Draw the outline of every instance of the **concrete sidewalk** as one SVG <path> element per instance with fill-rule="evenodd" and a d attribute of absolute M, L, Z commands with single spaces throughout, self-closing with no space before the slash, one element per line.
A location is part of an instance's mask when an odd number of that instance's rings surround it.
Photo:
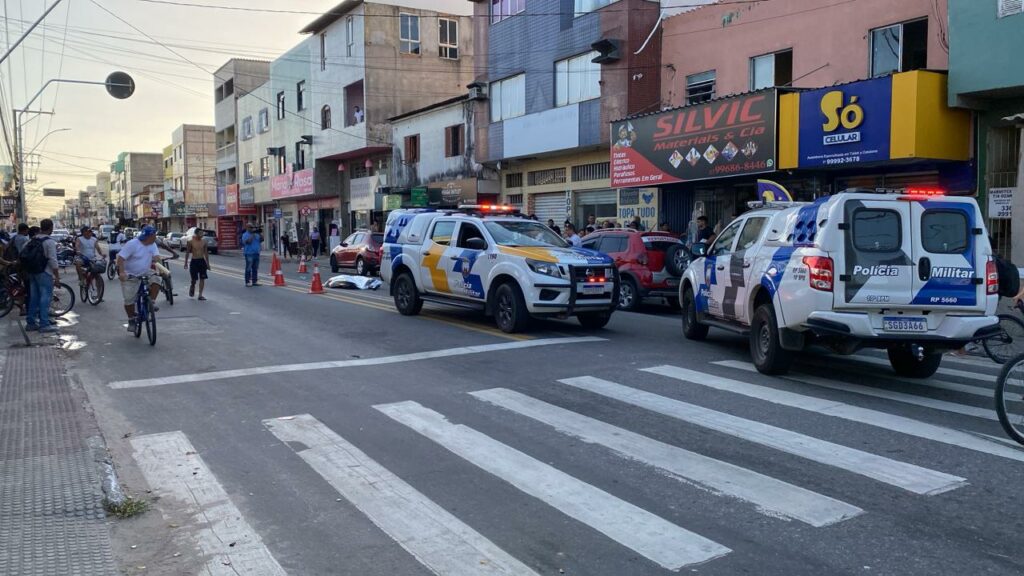
<path fill-rule="evenodd" d="M 106 454 L 95 420 L 88 410 L 84 391 L 72 387 L 66 375 L 60 350 L 53 346 L 25 347 L 16 319 L 4 318 L 0 331 L 8 348 L 0 349 L 0 574 L 25 576 L 59 574 L 103 575 L 116 573 L 104 507 L 103 466 Z"/>

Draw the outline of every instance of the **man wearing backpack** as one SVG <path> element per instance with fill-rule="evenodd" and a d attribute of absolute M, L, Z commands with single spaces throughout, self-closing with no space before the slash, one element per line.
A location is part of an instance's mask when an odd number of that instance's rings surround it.
<path fill-rule="evenodd" d="M 56 332 L 57 328 L 51 324 L 49 316 L 49 304 L 52 300 L 54 285 L 59 282 L 59 272 L 56 243 L 50 236 L 53 230 L 53 221 L 45 218 L 40 224 L 40 232 L 27 243 L 20 254 L 19 259 L 22 271 L 29 275 L 31 287 L 26 330 L 32 331 L 36 330 L 47 333 Z"/>

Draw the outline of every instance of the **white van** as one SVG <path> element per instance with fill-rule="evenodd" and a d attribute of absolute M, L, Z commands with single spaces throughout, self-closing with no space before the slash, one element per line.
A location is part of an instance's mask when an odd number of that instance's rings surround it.
<path fill-rule="evenodd" d="M 680 287 L 684 335 L 690 339 L 703 339 L 711 326 L 749 335 L 753 362 L 763 374 L 786 373 L 796 352 L 813 343 L 848 355 L 863 347 L 886 348 L 892 366 L 899 375 L 927 378 L 937 370 L 944 350 L 956 349 L 973 340 L 997 333 L 998 278 L 982 216 L 974 198 L 902 193 L 845 192 L 808 203 L 769 205 L 742 215 L 719 233 L 709 248 L 699 243 Z"/>

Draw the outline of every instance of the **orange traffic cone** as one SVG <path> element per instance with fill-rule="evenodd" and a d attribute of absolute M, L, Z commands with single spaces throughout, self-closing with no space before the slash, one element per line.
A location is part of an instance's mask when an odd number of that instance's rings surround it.
<path fill-rule="evenodd" d="M 272 253 L 271 272 L 270 270 L 271 275 L 276 275 L 279 270 L 281 269 L 281 265 L 276 253 L 276 252 Z"/>
<path fill-rule="evenodd" d="M 318 264 L 314 262 L 314 269 L 313 276 L 309 293 L 312 294 L 324 294 L 325 292 L 321 280 Z"/>
<path fill-rule="evenodd" d="M 279 268 L 274 272 L 274 286 L 278 287 L 282 287 L 286 286 L 285 279 L 283 275 L 283 271 Z"/>
<path fill-rule="evenodd" d="M 298 269 L 298 273 L 301 274 L 306 274 L 307 272 L 306 261 L 305 256 L 301 256 L 303 257 L 300 257 L 300 261 Z"/>

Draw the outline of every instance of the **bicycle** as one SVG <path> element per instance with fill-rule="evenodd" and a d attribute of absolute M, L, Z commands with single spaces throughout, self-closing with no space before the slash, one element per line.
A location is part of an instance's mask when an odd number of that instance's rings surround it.
<path fill-rule="evenodd" d="M 173 280 L 168 263 L 170 261 L 178 258 L 176 253 L 174 257 L 168 258 L 162 258 L 161 261 L 162 266 L 169 272 L 165 275 L 161 274 L 161 292 L 163 292 L 169 305 L 173 306 L 174 302 Z"/>
<path fill-rule="evenodd" d="M 105 285 L 102 274 L 108 265 L 102 260 L 96 260 L 88 265 L 85 269 L 83 283 L 80 287 L 80 298 L 83 302 L 87 301 L 94 306 L 98 305 L 103 299 L 105 289 Z"/>
<path fill-rule="evenodd" d="M 999 364 L 1004 364 L 1010 360 L 1024 353 L 1024 320 L 1014 314 L 998 314 L 1000 332 L 981 341 L 982 347 L 991 360 Z M 1024 303 L 1018 301 L 1014 307 L 1024 316 Z"/>
<path fill-rule="evenodd" d="M 1000 423 L 1007 434 L 1018 443 L 1024 444 L 1024 354 L 1020 354 L 1004 365 L 998 377 L 995 392 L 996 409 Z"/>
<path fill-rule="evenodd" d="M 157 336 L 156 319 L 149 293 L 150 275 L 134 276 L 129 275 L 128 278 L 140 280 L 139 287 L 136 294 L 135 303 L 136 314 L 132 321 L 134 322 L 133 334 L 137 338 L 141 337 L 143 323 L 145 325 L 148 339 L 151 346 L 155 346 Z"/>
<path fill-rule="evenodd" d="M 117 276 L 117 272 L 116 257 L 119 250 L 110 250 L 109 261 L 106 269 L 106 273 L 108 280 L 113 280 Z"/>
<path fill-rule="evenodd" d="M 4 317 L 12 311 L 16 305 L 20 310 L 25 310 L 25 302 L 28 295 L 17 273 L 7 271 L 0 280 L 0 318 Z M 50 315 L 56 317 L 64 316 L 73 308 L 75 301 L 74 291 L 67 284 L 59 283 L 54 286 L 53 297 L 50 303 L 49 310 Z"/>

